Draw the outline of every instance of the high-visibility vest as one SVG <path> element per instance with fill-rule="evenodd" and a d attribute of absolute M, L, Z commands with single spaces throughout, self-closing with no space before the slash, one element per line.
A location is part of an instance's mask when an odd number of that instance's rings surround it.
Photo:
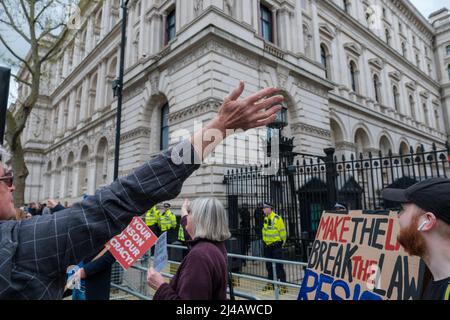
<path fill-rule="evenodd" d="M 159 215 L 160 214 L 158 210 L 157 211 L 156 206 L 155 206 L 146 212 L 145 217 L 145 222 L 147 226 L 152 226 L 158 223 Z"/>
<path fill-rule="evenodd" d="M 161 232 L 163 232 L 171 229 L 175 229 L 177 224 L 175 215 L 169 210 L 159 214 L 159 218 L 158 223 L 161 230 Z"/>
<path fill-rule="evenodd" d="M 281 242 L 285 245 L 287 235 L 283 220 L 280 216 L 276 214 L 272 211 L 270 215 L 264 218 L 264 223 L 262 231 L 263 242 L 267 245 L 270 245 L 276 242 Z"/>
<path fill-rule="evenodd" d="M 179 225 L 178 236 L 178 240 L 182 242 L 186 241 L 185 240 L 184 230 L 181 224 Z"/>

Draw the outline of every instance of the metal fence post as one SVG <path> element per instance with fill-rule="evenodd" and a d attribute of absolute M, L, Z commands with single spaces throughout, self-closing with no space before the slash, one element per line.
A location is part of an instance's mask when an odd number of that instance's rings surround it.
<path fill-rule="evenodd" d="M 336 163 L 334 162 L 334 158 L 335 148 L 328 148 L 323 150 L 327 156 L 323 158 L 326 168 L 326 177 L 327 193 L 328 207 L 329 209 L 333 208 L 337 201 L 336 182 L 337 173 L 336 168 Z"/>
<path fill-rule="evenodd" d="M 275 299 L 278 300 L 279 300 L 279 284 L 277 283 L 273 283 L 274 287 Z M 272 261 L 273 277 L 272 281 L 277 281 L 276 264 L 277 263 Z"/>

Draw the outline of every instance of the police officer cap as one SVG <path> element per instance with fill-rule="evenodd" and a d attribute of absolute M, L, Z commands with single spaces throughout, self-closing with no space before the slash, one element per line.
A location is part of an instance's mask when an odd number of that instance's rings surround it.
<path fill-rule="evenodd" d="M 163 207 L 164 205 L 164 208 L 169 208 L 172 206 L 168 203 L 164 203 Z"/>
<path fill-rule="evenodd" d="M 267 202 L 263 202 L 263 208 L 273 208 L 273 205 L 271 203 Z"/>

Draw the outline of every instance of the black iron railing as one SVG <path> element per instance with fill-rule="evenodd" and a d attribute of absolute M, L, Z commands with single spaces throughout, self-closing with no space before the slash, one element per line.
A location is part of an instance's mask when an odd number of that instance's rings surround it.
<path fill-rule="evenodd" d="M 332 209 L 337 202 L 352 210 L 376 210 L 394 208 L 395 204 L 383 202 L 380 192 L 385 188 L 405 188 L 419 181 L 433 177 L 448 177 L 450 170 L 449 163 L 450 159 L 448 143 L 445 150 L 438 150 L 434 144 L 429 152 L 422 147 L 415 151 L 411 148 L 408 154 L 393 154 L 390 150 L 387 155 L 369 153 L 337 158 L 334 154 L 334 149 L 325 149 L 325 156 L 317 156 L 299 155 L 281 160 L 277 174 L 266 175 L 265 166 L 241 168 L 229 171 L 225 176 L 224 183 L 226 184 L 230 229 L 239 243 L 239 250 L 235 253 L 261 255 L 261 232 L 264 216 L 260 206 L 263 201 L 269 201 L 275 206 L 274 211 L 283 217 L 288 235 L 287 258 L 305 259 L 307 251 L 307 244 L 314 238 L 323 210 Z"/>

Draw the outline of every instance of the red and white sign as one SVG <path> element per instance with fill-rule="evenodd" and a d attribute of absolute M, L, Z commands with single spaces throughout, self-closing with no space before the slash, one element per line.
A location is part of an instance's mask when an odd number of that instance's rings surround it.
<path fill-rule="evenodd" d="M 112 238 L 106 245 L 107 248 L 125 270 L 128 270 L 132 264 L 145 254 L 157 241 L 157 237 L 143 221 L 139 217 L 135 217 L 122 233 Z"/>

